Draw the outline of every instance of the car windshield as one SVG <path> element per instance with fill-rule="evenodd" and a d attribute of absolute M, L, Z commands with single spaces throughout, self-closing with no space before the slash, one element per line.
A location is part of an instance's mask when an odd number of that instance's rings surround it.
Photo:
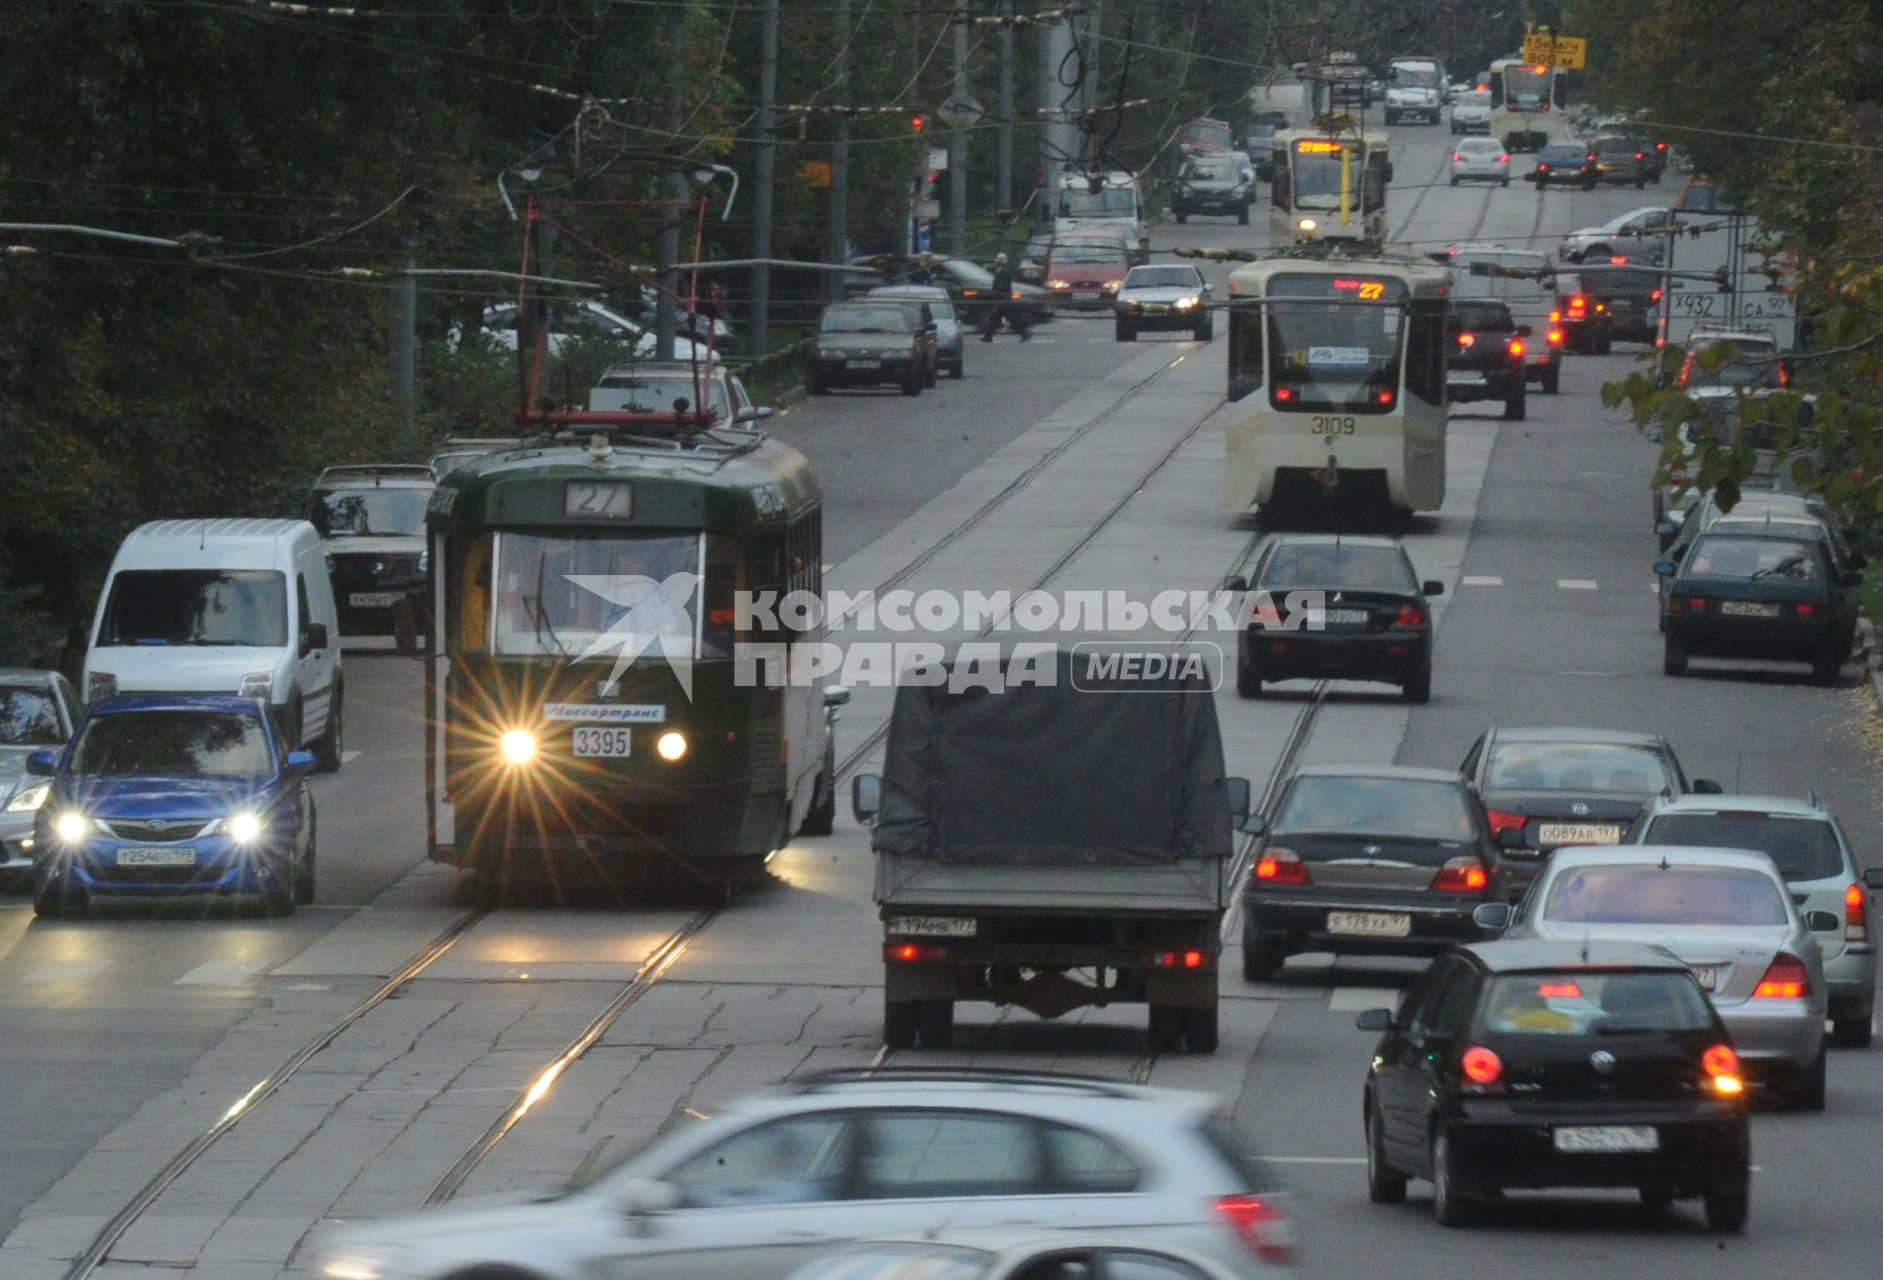
<path fill-rule="evenodd" d="M 1275 832 L 1371 835 L 1456 843 L 1474 840 L 1477 831 L 1460 784 L 1404 778 L 1310 775 L 1296 778 L 1272 824 Z"/>
<path fill-rule="evenodd" d="M 1126 220 L 1135 217 L 1137 209 L 1135 191 L 1127 186 L 1107 186 L 1094 194 L 1087 186 L 1061 189 L 1058 214 L 1063 217 L 1081 218 L 1108 217 Z"/>
<path fill-rule="evenodd" d="M 1746 537 L 1729 535 L 1707 535 L 1696 541 L 1683 570 L 1688 575 L 1749 580 L 1815 581 L 1820 578 L 1820 565 L 1812 543 L 1787 539 Z"/>
<path fill-rule="evenodd" d="M 1186 176 L 1187 180 L 1198 182 L 1207 182 L 1220 180 L 1231 176 L 1230 171 L 1215 164 L 1192 165 Z"/>
<path fill-rule="evenodd" d="M 559 536 L 506 530 L 495 535 L 494 607 L 490 616 L 495 652 L 501 656 L 582 656 L 593 650 L 598 656 L 634 658 L 644 652 L 672 657 L 720 656 L 730 642 L 730 618 L 706 620 L 700 609 L 702 535 L 695 533 L 650 532 L 602 536 Z M 700 636 L 701 653 L 695 654 L 695 634 Z"/>
<path fill-rule="evenodd" d="M 1210 124 L 1194 123 L 1185 127 L 1184 135 L 1186 140 L 1195 143 L 1219 146 L 1226 149 L 1232 145 L 1230 130 L 1222 124 Z"/>
<path fill-rule="evenodd" d="M 1400 87 L 1436 88 L 1439 84 L 1440 75 L 1437 69 L 1429 66 L 1421 67 L 1402 65 L 1396 65 L 1391 70 L 1390 84 Z"/>
<path fill-rule="evenodd" d="M 1579 968 L 1568 972 L 1493 975 L 1480 997 L 1481 1023 L 1487 1031 L 1505 1035 L 1596 1035 L 1638 1031 L 1698 1031 L 1711 1029 L 1713 1021 L 1705 996 L 1689 974 L 1673 970 L 1622 971 Z"/>
<path fill-rule="evenodd" d="M 114 713 L 94 716 L 82 727 L 72 753 L 71 771 L 77 775 L 165 774 L 259 777 L 273 772 L 263 721 L 257 716 L 226 712 L 163 710 Z"/>
<path fill-rule="evenodd" d="M 1521 65 L 1511 65 L 1503 69 L 1505 97 L 1509 106 L 1515 109 L 1537 109 L 1545 104 L 1549 91 L 1549 73 L 1547 69 Z"/>
<path fill-rule="evenodd" d="M 1115 241 L 1076 241 L 1056 241 L 1050 252 L 1050 260 L 1055 265 L 1079 264 L 1084 265 L 1115 265 L 1127 263 L 1128 257 L 1122 244 Z"/>
<path fill-rule="evenodd" d="M 1650 748 L 1615 743 L 1513 742 L 1498 744 L 1492 751 L 1486 774 L 1486 791 L 1554 791 L 1583 794 L 1650 795 L 1670 786 L 1663 759 Z"/>
<path fill-rule="evenodd" d="M 906 314 L 900 306 L 874 306 L 860 307 L 834 307 L 826 311 L 820 323 L 820 330 L 825 333 L 907 333 L 912 329 Z"/>
<path fill-rule="evenodd" d="M 97 643 L 106 646 L 162 646 L 167 645 L 281 647 L 287 643 L 286 579 L 278 571 L 177 569 L 173 570 L 126 570 L 114 576 Z"/>
<path fill-rule="evenodd" d="M 317 492 L 310 503 L 309 518 L 323 538 L 386 536 L 422 536 L 425 513 L 432 492 L 432 488 L 386 488 L 364 487 L 356 489 L 328 490 Z"/>
<path fill-rule="evenodd" d="M 1346 545 L 1330 542 L 1285 542 L 1275 547 L 1257 584 L 1263 588 L 1322 587 L 1414 593 L 1419 586 L 1406 562 L 1404 555 L 1396 546 Z"/>
<path fill-rule="evenodd" d="M 1558 924 L 1687 925 L 1742 927 L 1773 927 L 1788 923 L 1785 901 L 1770 877 L 1746 868 L 1645 863 L 1638 865 L 1579 866 L 1565 869 L 1552 880 L 1543 909 L 1542 918 Z"/>
<path fill-rule="evenodd" d="M 1397 388 L 1405 329 L 1403 303 L 1408 291 L 1403 281 L 1349 276 L 1282 274 L 1274 277 L 1268 291 L 1275 300 L 1266 307 L 1271 386 L 1285 384 L 1314 390 L 1301 398 L 1311 403 L 1347 403 L 1364 398 L 1371 388 Z"/>
<path fill-rule="evenodd" d="M 672 413 L 677 402 L 684 401 L 690 410 L 703 390 L 711 413 L 721 418 L 726 415 L 726 393 L 724 384 L 719 378 L 702 376 L 698 384 L 688 374 L 632 374 L 613 373 L 605 375 L 591 396 L 591 408 L 637 412 Z"/>
<path fill-rule="evenodd" d="M 993 1256 L 978 1250 L 934 1243 L 911 1243 L 894 1245 L 875 1245 L 832 1253 L 801 1268 L 793 1275 L 793 1280 L 970 1280 L 985 1273 L 994 1261 Z"/>
<path fill-rule="evenodd" d="M 1125 280 L 1125 288 L 1196 288 L 1198 283 L 1195 274 L 1187 267 L 1151 267 L 1134 269 Z"/>
<path fill-rule="evenodd" d="M 1806 816 L 1746 812 L 1668 814 L 1655 818 L 1647 830 L 1645 843 L 1747 849 L 1768 854 L 1786 880 L 1815 880 L 1841 875 L 1845 869 L 1844 855 L 1831 822 Z"/>
<path fill-rule="evenodd" d="M 38 747 L 59 745 L 64 739 L 56 703 L 50 691 L 44 688 L 20 686 L 0 686 L 0 745 Z"/>

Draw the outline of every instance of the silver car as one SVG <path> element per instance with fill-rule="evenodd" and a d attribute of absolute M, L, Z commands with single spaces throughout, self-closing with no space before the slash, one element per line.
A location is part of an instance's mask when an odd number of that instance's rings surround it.
<path fill-rule="evenodd" d="M 1556 256 L 1561 260 L 1580 263 L 1591 258 L 1601 261 L 1619 253 L 1633 260 L 1659 262 L 1663 256 L 1665 247 L 1663 232 L 1670 222 L 1672 212 L 1664 206 L 1638 208 L 1617 216 L 1604 223 L 1570 232 L 1557 247 Z"/>
<path fill-rule="evenodd" d="M 1041 1073 L 868 1069 L 810 1077 L 734 1105 L 589 1182 L 556 1197 L 445 1208 L 339 1231 L 321 1246 L 322 1274 L 370 1280 L 426 1280 L 513 1271 L 546 1280 L 637 1274 L 736 1280 L 776 1280 L 824 1251 L 862 1239 L 935 1230 L 1032 1223 L 1060 1229 L 1127 1233 L 1145 1246 L 1182 1248 L 1243 1272 L 1280 1264 L 1292 1236 L 1286 1201 L 1252 1180 L 1215 1132 L 1216 1101 L 1204 1095 Z"/>
<path fill-rule="evenodd" d="M 827 1254 L 798 1269 L 788 1280 L 989 1280 L 1174 1280 L 1240 1280 L 1251 1268 L 1226 1266 L 1217 1259 L 1177 1248 L 1151 1247 L 1130 1234 L 1106 1231 L 1059 1231 L 1039 1226 L 957 1230 L 947 1229 L 918 1236 L 869 1241 Z"/>
<path fill-rule="evenodd" d="M 1868 888 L 1883 888 L 1883 868 L 1860 873 L 1845 834 L 1829 810 L 1814 799 L 1732 795 L 1682 797 L 1655 801 L 1630 835 L 1633 843 L 1717 846 L 1761 851 L 1771 858 L 1809 924 L 1823 956 L 1833 1041 L 1842 1046 L 1867 1047 L 1872 1043 L 1876 981 L 1876 953 Z"/>
<path fill-rule="evenodd" d="M 72 684 L 59 672 L 26 668 L 0 668 L 0 798 L 0 887 L 21 888 L 32 867 L 32 838 L 35 815 L 49 792 L 50 781 L 25 774 L 25 759 L 35 751 L 62 747 L 69 740 L 82 708 L 79 698 Z"/>
<path fill-rule="evenodd" d="M 1786 1090 L 1803 1110 L 1824 1107 L 1827 984 L 1821 950 L 1771 857 L 1750 850 L 1671 846 L 1558 849 L 1515 912 L 1494 903 L 1479 908 L 1475 919 L 1486 928 L 1508 921 L 1504 939 L 1591 940 L 1639 942 L 1666 947 L 1688 964 L 1713 1003 L 1756 1082 L 1774 1091 Z"/>
<path fill-rule="evenodd" d="M 1196 267 L 1177 263 L 1136 266 L 1126 275 L 1114 302 L 1115 336 L 1118 341 L 1133 341 L 1142 330 L 1187 330 L 1198 341 L 1209 341 L 1213 336 L 1213 319 L 1208 308 L 1211 289 Z"/>
<path fill-rule="evenodd" d="M 959 379 L 965 376 L 965 332 L 947 289 L 937 285 L 903 284 L 878 286 L 870 288 L 868 296 L 894 298 L 928 303 L 936 325 L 939 368 L 946 371 L 951 378 Z"/>

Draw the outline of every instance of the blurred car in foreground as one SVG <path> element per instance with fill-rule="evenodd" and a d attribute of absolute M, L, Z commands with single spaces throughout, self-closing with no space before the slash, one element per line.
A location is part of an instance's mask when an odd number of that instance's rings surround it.
<path fill-rule="evenodd" d="M 1682 961 L 1657 946 L 1604 939 L 1591 942 L 1496 942 L 1465 947 L 1440 958 L 1413 986 L 1397 1011 L 1374 1009 L 1357 1016 L 1360 1029 L 1382 1031 L 1362 1099 L 1369 1198 L 1379 1204 L 1401 1203 L 1411 1176 L 1431 1179 L 1435 1217 L 1446 1227 L 1466 1224 L 1506 1189 L 1633 1187 L 1648 1206 L 1661 1208 L 1680 1198 L 1701 1197 L 1710 1229 L 1738 1232 L 1747 1217 L 1750 1164 L 1747 1112 L 1739 1060 L 1726 1029 Z"/>
<path fill-rule="evenodd" d="M 0 889 L 22 888 L 32 867 L 33 823 L 51 788 L 50 781 L 26 773 L 27 758 L 39 750 L 64 747 L 83 710 L 71 681 L 58 672 L 27 668 L 0 668 L 0 798 Z"/>
<path fill-rule="evenodd" d="M 1232 1280 L 1268 1270 L 1265 1266 L 1232 1267 L 1206 1256 L 1178 1248 L 1149 1247 L 1127 1229 L 1092 1228 L 1056 1230 L 1043 1226 L 1011 1226 L 998 1228 L 944 1229 L 923 1235 L 866 1242 L 830 1253 L 800 1268 L 788 1280 L 1101 1280 Z"/>
<path fill-rule="evenodd" d="M 326 1276 L 410 1280 L 497 1274 L 571 1280 L 673 1268 L 720 1280 L 775 1280 L 833 1247 L 873 1237 L 1029 1223 L 1127 1232 L 1144 1248 L 1180 1248 L 1240 1272 L 1288 1261 L 1293 1239 L 1289 1204 L 1227 1143 L 1210 1097 L 1081 1077 L 950 1068 L 900 1070 L 892 1067 L 807 1077 L 725 1107 L 587 1183 L 554 1197 L 438 1209 L 339 1230 L 320 1249 Z"/>

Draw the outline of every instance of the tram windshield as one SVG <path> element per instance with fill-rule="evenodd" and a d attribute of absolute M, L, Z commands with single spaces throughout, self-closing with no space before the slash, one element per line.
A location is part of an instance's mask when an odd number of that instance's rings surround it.
<path fill-rule="evenodd" d="M 1135 219 L 1137 212 L 1136 192 L 1131 188 L 1122 186 L 1107 186 L 1094 193 L 1084 187 L 1061 189 L 1058 212 L 1061 217 L 1091 219 L 1108 217 L 1120 220 Z"/>
<path fill-rule="evenodd" d="M 1514 110 L 1540 110 L 1547 106 L 1550 89 L 1549 68 L 1539 66 L 1514 65 L 1503 68 L 1506 106 Z"/>
<path fill-rule="evenodd" d="M 702 616 L 702 536 L 697 533 L 643 532 L 575 535 L 504 530 L 481 538 L 469 557 L 465 597 L 467 613 L 481 609 L 487 583 L 491 605 L 488 623 L 491 650 L 499 656 L 579 658 L 593 652 L 599 656 L 650 653 L 673 657 L 720 656 L 730 651 L 730 621 Z M 476 618 L 466 617 L 465 635 L 477 635 Z"/>
<path fill-rule="evenodd" d="M 1377 392 L 1397 392 L 1405 334 L 1407 285 L 1401 280 L 1360 275 L 1279 274 L 1268 286 L 1267 324 L 1270 386 L 1292 388 L 1294 401 L 1302 408 L 1369 404 Z"/>
<path fill-rule="evenodd" d="M 1305 151 L 1298 147 L 1293 159 L 1293 194 L 1298 204 L 1321 203 L 1338 199 L 1342 186 L 1343 162 L 1347 167 L 1348 190 L 1357 196 L 1363 184 L 1364 153 L 1356 149 L 1339 148 L 1337 143 L 1302 144 L 1336 148 L 1328 151 Z"/>

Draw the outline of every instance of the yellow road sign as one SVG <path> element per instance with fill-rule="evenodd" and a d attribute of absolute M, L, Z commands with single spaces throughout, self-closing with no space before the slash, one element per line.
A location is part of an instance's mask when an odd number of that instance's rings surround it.
<path fill-rule="evenodd" d="M 1524 38 L 1522 54 L 1525 61 L 1533 64 L 1553 66 L 1560 69 L 1581 69 L 1585 67 L 1587 43 L 1584 38 L 1542 35 L 1531 35 Z"/>
<path fill-rule="evenodd" d="M 798 170 L 799 177 L 809 186 L 815 188 L 829 188 L 832 180 L 832 171 L 830 163 L 825 161 L 806 161 L 800 163 Z"/>

